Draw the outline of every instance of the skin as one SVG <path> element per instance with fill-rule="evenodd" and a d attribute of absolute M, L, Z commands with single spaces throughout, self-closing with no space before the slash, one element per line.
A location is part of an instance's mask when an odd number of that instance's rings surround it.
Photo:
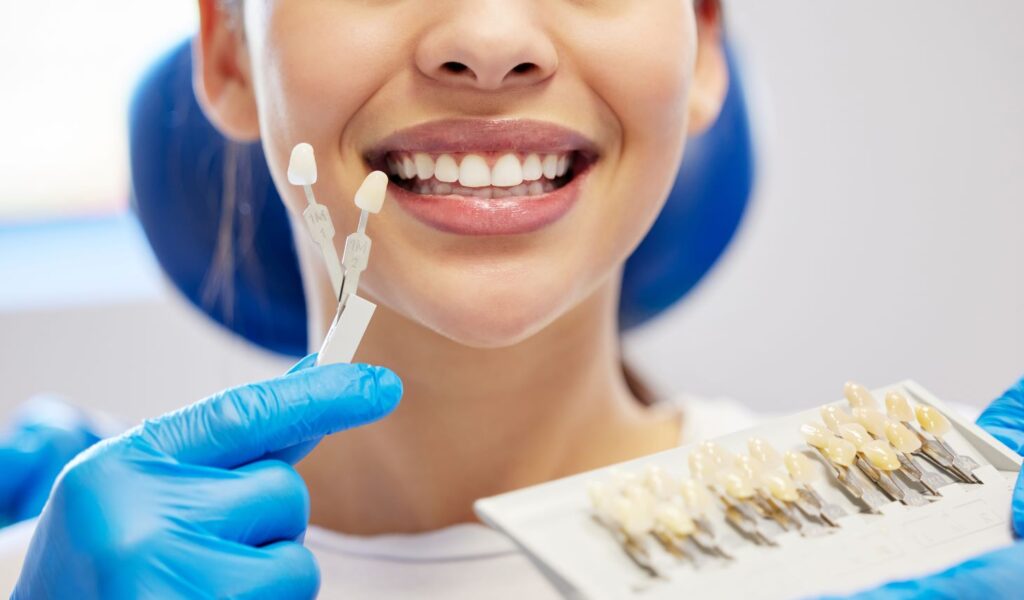
<path fill-rule="evenodd" d="M 390 201 L 369 223 L 374 250 L 359 293 L 380 305 L 355 360 L 389 366 L 405 381 L 405 396 L 395 413 L 381 422 L 325 440 L 299 468 L 310 487 L 312 523 L 351 533 L 416 532 L 473 520 L 472 500 L 676 446 L 680 431 L 681 415 L 641 402 L 622 372 L 616 311 L 623 264 L 657 217 L 674 180 L 687 138 L 714 122 L 727 87 L 717 4 L 679 0 L 430 0 L 301 0 L 255 0 L 228 8 L 213 0 L 200 0 L 201 30 L 196 43 L 196 88 L 207 115 L 223 133 L 238 141 L 260 141 L 295 228 L 309 308 L 311 340 L 322 340 L 337 305 L 319 255 L 302 229 L 303 195 L 285 179 L 290 150 L 299 140 L 313 143 L 319 164 L 318 199 L 330 208 L 340 240 L 357 225 L 351 198 L 370 169 L 362 157 L 370 145 L 394 131 L 426 121 L 456 116 L 542 119 L 575 129 L 597 142 L 601 154 L 576 206 L 561 220 L 535 233 L 513 236 L 463 236 L 431 230 Z M 451 60 L 468 67 L 457 72 L 442 66 Z M 522 62 L 535 65 L 524 73 L 512 70 Z"/>

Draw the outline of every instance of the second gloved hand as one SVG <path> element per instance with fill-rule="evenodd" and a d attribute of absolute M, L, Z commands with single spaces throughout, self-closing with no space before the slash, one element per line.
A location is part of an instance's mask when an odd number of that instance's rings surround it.
<path fill-rule="evenodd" d="M 96 445 L 74 459 L 59 478 L 38 522 L 13 599 L 39 598 L 192 598 L 199 597 L 312 598 L 319 588 L 319 572 L 313 555 L 298 542 L 307 527 L 310 500 L 303 480 L 286 461 L 297 461 L 324 435 L 373 421 L 392 411 L 403 392 L 400 380 L 390 370 L 363 365 L 335 365 L 308 368 L 314 359 L 309 356 L 287 375 L 273 380 L 232 389 L 152 421 Z"/>

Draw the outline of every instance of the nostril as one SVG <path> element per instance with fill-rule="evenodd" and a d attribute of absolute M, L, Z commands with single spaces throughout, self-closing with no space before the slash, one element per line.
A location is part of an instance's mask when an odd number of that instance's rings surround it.
<path fill-rule="evenodd" d="M 527 73 L 535 69 L 536 65 L 533 63 L 522 63 L 514 67 L 513 71 L 520 74 Z"/>
<path fill-rule="evenodd" d="M 453 61 L 448 61 L 450 62 L 445 62 L 442 66 L 442 68 L 454 73 L 460 73 L 464 71 L 469 67 L 461 63 Z"/>

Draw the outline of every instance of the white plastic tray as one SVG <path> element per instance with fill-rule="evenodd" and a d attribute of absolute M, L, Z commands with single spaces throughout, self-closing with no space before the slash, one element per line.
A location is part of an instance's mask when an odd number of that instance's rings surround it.
<path fill-rule="evenodd" d="M 984 481 L 983 485 L 951 483 L 940 490 L 944 497 L 924 507 L 907 507 L 895 502 L 884 506 L 881 515 L 867 514 L 826 475 L 813 486 L 823 497 L 846 508 L 849 515 L 828 535 L 806 538 L 793 531 L 778 536 L 779 546 L 758 546 L 740 536 L 718 515 L 714 515 L 716 534 L 735 560 L 709 560 L 697 568 L 683 561 L 672 563 L 666 578 L 651 578 L 630 560 L 608 532 L 591 518 L 586 482 L 606 479 L 613 468 L 637 472 L 653 463 L 680 477 L 687 472 L 687 457 L 693 447 L 686 446 L 475 502 L 475 511 L 484 522 L 511 537 L 567 597 L 600 598 L 743 598 L 747 600 L 797 598 L 829 593 L 849 593 L 895 579 L 903 579 L 933 572 L 972 556 L 1011 543 L 1010 501 L 1021 459 L 980 428 L 956 414 L 918 384 L 908 381 L 874 391 L 879 399 L 889 390 L 901 390 L 913 403 L 933 405 L 944 413 L 954 426 L 945 438 L 958 452 L 974 458 L 983 467 L 974 473 Z M 723 446 L 735 452 L 745 452 L 747 438 L 758 435 L 782 450 L 807 450 L 798 430 L 801 424 L 820 420 L 817 407 L 716 439 Z"/>

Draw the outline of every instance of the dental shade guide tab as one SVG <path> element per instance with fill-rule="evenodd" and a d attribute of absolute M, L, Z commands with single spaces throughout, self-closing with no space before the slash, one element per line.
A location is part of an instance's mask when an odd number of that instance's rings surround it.
<path fill-rule="evenodd" d="M 321 365 L 351 362 L 373 315 L 376 305 L 357 295 L 360 274 L 367 266 L 372 242 L 365 232 L 369 213 L 379 213 L 385 200 L 388 181 L 387 175 L 379 171 L 370 173 L 355 195 L 354 202 L 361 212 L 357 231 L 347 237 L 343 259 L 339 259 L 334 243 L 335 230 L 327 207 L 317 202 L 312 187 L 318 177 L 314 151 L 309 143 L 299 143 L 292 149 L 287 174 L 288 180 L 291 184 L 303 187 L 308 204 L 303 215 L 309 233 L 321 251 L 338 306 L 334 320 L 319 351 L 316 364 Z"/>

